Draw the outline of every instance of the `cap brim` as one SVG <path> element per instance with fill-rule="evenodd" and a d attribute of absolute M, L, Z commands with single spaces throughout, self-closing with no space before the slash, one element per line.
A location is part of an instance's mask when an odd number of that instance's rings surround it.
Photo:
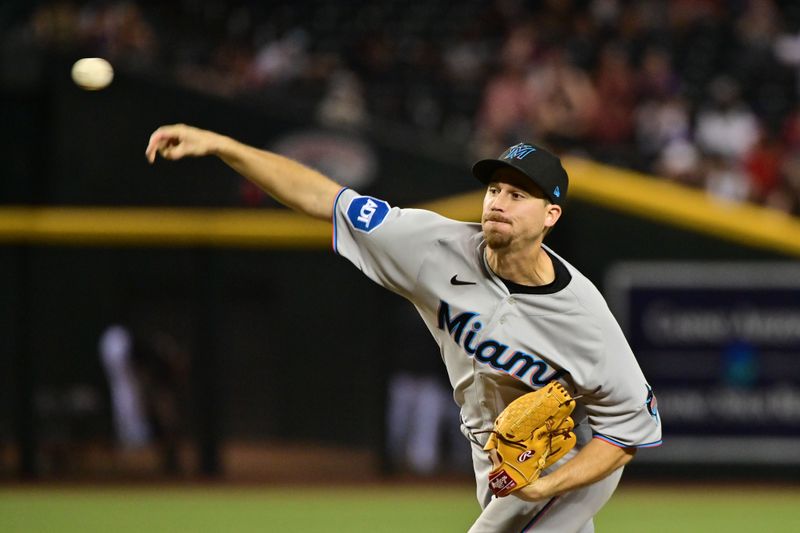
<path fill-rule="evenodd" d="M 473 175 L 477 180 L 486 185 L 492 182 L 495 172 L 500 169 L 505 168 L 515 169 L 528 178 L 532 184 L 540 190 L 552 203 L 561 204 L 560 199 L 556 198 L 548 194 L 536 179 L 528 174 L 526 170 L 506 161 L 494 159 L 485 159 L 477 162 L 473 165 L 472 170 Z"/>
<path fill-rule="evenodd" d="M 517 167 L 507 162 L 495 159 L 485 159 L 477 162 L 473 165 L 472 170 L 473 175 L 476 179 L 485 184 L 489 184 L 490 183 L 495 172 L 496 171 L 501 168 L 511 168 L 522 171 Z"/>

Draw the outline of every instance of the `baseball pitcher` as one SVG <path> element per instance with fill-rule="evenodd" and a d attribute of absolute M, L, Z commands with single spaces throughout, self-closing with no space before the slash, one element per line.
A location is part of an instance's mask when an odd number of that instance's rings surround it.
<path fill-rule="evenodd" d="M 586 277 L 542 242 L 547 232 L 559 221 L 568 190 L 568 177 L 557 157 L 543 148 L 526 142 L 511 147 L 497 158 L 476 162 L 472 174 L 486 186 L 481 224 L 453 221 L 430 211 L 392 207 L 386 201 L 343 188 L 315 170 L 277 154 L 251 147 L 219 134 L 183 125 L 159 127 L 151 136 L 145 155 L 152 164 L 158 154 L 169 161 L 191 156 L 215 155 L 289 208 L 333 223 L 333 250 L 349 260 L 373 281 L 413 302 L 439 346 L 461 413 L 462 431 L 471 444 L 478 500 L 483 510 L 470 532 L 511 532 L 534 531 L 557 533 L 594 531 L 593 517 L 614 492 L 624 468 L 639 448 L 661 444 L 661 428 L 655 398 L 627 342 L 599 292 Z"/>

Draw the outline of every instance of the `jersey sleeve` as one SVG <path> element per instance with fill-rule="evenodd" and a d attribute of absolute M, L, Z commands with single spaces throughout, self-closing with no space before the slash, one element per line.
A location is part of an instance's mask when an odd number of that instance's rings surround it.
<path fill-rule="evenodd" d="M 593 436 L 620 447 L 652 447 L 661 445 L 661 423 L 654 392 L 646 380 L 630 347 L 615 322 L 611 323 L 610 317 L 601 351 L 597 355 L 596 366 L 592 374 L 592 383 L 588 383 L 587 399 L 585 406 Z"/>
<path fill-rule="evenodd" d="M 444 235 L 450 225 L 456 223 L 429 211 L 417 209 L 403 209 L 392 207 L 383 200 L 369 196 L 363 196 L 350 189 L 345 188 L 337 196 L 333 212 L 333 248 L 336 253 L 346 258 L 371 279 L 382 286 L 406 297 L 410 296 L 417 282 L 417 278 L 425 259 L 435 245 L 439 237 Z"/>
<path fill-rule="evenodd" d="M 586 408 L 593 436 L 619 447 L 654 447 L 662 444 L 660 420 L 655 403 L 655 397 L 650 385 L 643 380 L 637 383 L 625 384 L 618 389 L 609 392 L 596 403 Z M 619 389 L 629 389 L 624 391 Z"/>

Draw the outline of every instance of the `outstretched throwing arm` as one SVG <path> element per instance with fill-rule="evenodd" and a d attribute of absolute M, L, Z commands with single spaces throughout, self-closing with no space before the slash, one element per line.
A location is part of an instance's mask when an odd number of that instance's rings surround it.
<path fill-rule="evenodd" d="M 151 165 L 158 155 L 168 160 L 177 160 L 187 157 L 215 155 L 240 174 L 254 183 L 287 207 L 315 218 L 330 221 L 335 198 L 341 186 L 319 172 L 289 158 L 244 144 L 220 134 L 182 124 L 161 126 L 151 135 L 145 154 Z"/>

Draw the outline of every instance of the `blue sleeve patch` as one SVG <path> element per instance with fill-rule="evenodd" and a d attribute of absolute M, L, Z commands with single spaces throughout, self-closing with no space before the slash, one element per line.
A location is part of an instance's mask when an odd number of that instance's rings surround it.
<path fill-rule="evenodd" d="M 347 218 L 354 229 L 365 233 L 369 233 L 373 231 L 382 224 L 390 210 L 389 204 L 382 200 L 367 196 L 358 196 L 351 200 L 346 212 Z"/>

